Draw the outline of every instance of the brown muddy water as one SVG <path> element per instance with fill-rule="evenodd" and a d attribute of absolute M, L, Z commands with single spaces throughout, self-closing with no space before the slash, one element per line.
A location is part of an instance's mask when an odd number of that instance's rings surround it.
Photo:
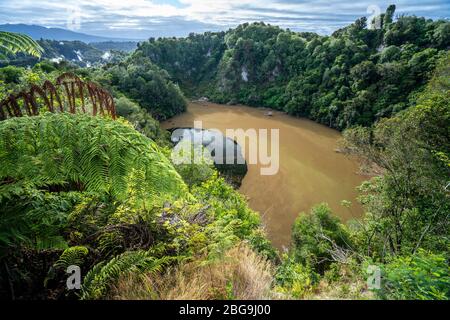
<path fill-rule="evenodd" d="M 260 175 L 260 164 L 248 164 L 248 171 L 239 190 L 243 194 L 248 197 L 250 207 L 262 215 L 266 231 L 273 244 L 280 249 L 289 246 L 292 225 L 299 213 L 303 211 L 308 212 L 313 205 L 323 202 L 328 203 L 334 213 L 344 221 L 362 216 L 362 209 L 356 200 L 357 193 L 356 188 L 365 178 L 358 174 L 358 165 L 356 161 L 336 152 L 337 142 L 340 137 L 339 132 L 309 120 L 290 116 L 280 112 L 272 111 L 272 116 L 267 116 L 267 110 L 243 106 L 228 106 L 202 102 L 203 103 L 191 102 L 186 112 L 162 123 L 163 128 L 188 127 L 194 127 L 194 121 L 201 120 L 204 129 L 218 129 L 225 135 L 227 129 L 252 129 L 279 129 L 279 171 L 274 175 Z M 348 208 L 341 205 L 342 200 L 351 201 L 352 205 Z M 248 158 L 248 151 L 244 157 Z"/>

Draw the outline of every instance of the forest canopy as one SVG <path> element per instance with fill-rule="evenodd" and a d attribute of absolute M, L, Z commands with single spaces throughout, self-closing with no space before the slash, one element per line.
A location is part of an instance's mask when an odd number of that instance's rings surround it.
<path fill-rule="evenodd" d="M 450 22 L 443 20 L 434 21 L 414 16 L 400 16 L 394 20 L 395 6 L 390 6 L 380 18 L 380 28 L 369 28 L 373 22 L 363 17 L 347 27 L 337 30 L 330 36 L 322 36 L 312 33 L 295 32 L 263 23 L 246 23 L 226 32 L 193 34 L 186 38 L 159 38 L 140 43 L 133 58 L 144 56 L 167 71 L 173 80 L 181 86 L 187 96 L 206 96 L 218 103 L 239 103 L 253 106 L 274 108 L 298 116 L 304 116 L 334 128 L 342 129 L 357 125 L 368 126 L 383 117 L 390 117 L 414 102 L 416 94 L 421 90 L 434 69 L 436 62 L 450 46 Z"/>

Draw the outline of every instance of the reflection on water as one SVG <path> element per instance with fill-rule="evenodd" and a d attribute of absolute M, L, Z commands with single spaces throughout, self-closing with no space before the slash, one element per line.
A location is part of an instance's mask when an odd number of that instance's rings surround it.
<path fill-rule="evenodd" d="M 191 103 L 186 112 L 163 123 L 163 128 L 188 127 L 194 127 L 194 121 L 201 120 L 204 128 L 218 128 L 224 135 L 227 129 L 279 129 L 280 140 L 279 153 L 279 170 L 277 174 L 266 176 L 260 175 L 260 164 L 248 164 L 248 171 L 243 180 L 239 191 L 249 198 L 249 204 L 251 208 L 260 212 L 263 218 L 269 237 L 278 248 L 289 245 L 292 224 L 300 212 L 307 211 L 315 204 L 322 202 L 327 202 L 335 214 L 345 221 L 352 218 L 361 217 L 362 209 L 355 200 L 357 195 L 356 188 L 364 179 L 358 173 L 358 165 L 355 161 L 335 152 L 336 144 L 340 136 L 339 132 L 306 119 L 295 118 L 273 110 L 272 116 L 267 116 L 265 110 L 242 106 L 227 106 L 208 103 Z M 342 200 L 350 200 L 353 205 L 349 208 L 340 205 Z M 242 153 L 247 157 L 248 151 Z"/>
<path fill-rule="evenodd" d="M 194 128 L 176 128 L 171 131 L 171 139 L 173 143 L 178 143 L 182 140 L 188 140 L 197 145 L 201 145 L 208 150 L 215 164 L 245 164 L 246 162 L 242 154 L 241 146 L 233 140 L 224 136 L 220 131 Z"/>

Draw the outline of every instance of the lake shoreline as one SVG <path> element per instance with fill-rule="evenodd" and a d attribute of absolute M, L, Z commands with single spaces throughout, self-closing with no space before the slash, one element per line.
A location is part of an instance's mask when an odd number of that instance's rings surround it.
<path fill-rule="evenodd" d="M 261 214 L 269 238 L 278 249 L 284 249 L 290 245 L 290 235 L 293 222 L 300 212 L 308 212 L 313 205 L 323 202 L 327 202 L 335 215 L 344 221 L 361 217 L 363 208 L 356 201 L 357 193 L 356 188 L 367 178 L 357 174 L 359 170 L 359 165 L 356 161 L 336 152 L 336 143 L 340 137 L 340 133 L 336 130 L 308 119 L 293 117 L 281 111 L 237 105 L 222 105 L 204 101 L 189 102 L 186 112 L 160 123 L 164 129 L 176 127 L 193 127 L 193 121 L 202 120 L 203 129 L 217 129 L 224 133 L 229 128 L 246 130 L 251 128 L 260 129 L 279 129 L 280 141 L 279 140 L 280 165 L 278 173 L 272 176 L 261 176 L 259 172 L 261 165 L 249 164 L 248 171 L 243 180 L 239 191 L 248 198 L 249 206 Z M 341 205 L 341 200 L 349 200 L 352 204 L 350 208 Z M 269 116 L 264 114 L 269 110 L 273 113 Z"/>

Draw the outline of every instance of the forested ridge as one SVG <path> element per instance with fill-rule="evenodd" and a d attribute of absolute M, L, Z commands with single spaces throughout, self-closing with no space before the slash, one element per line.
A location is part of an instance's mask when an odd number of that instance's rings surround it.
<path fill-rule="evenodd" d="M 443 55 L 450 45 L 450 23 L 444 20 L 434 21 L 414 16 L 400 16 L 395 20 L 395 6 L 390 6 L 385 13 L 373 21 L 368 21 L 364 16 L 349 26 L 336 31 L 330 36 L 322 36 L 312 33 L 293 32 L 263 23 L 246 23 L 226 32 L 198 34 L 193 34 L 186 38 L 159 38 L 140 43 L 134 57 L 144 56 L 167 71 L 175 82 L 180 84 L 187 96 L 206 96 L 219 103 L 238 103 L 260 107 L 270 107 L 297 116 L 304 116 L 334 128 L 342 129 L 356 125 L 368 126 L 378 119 L 391 116 L 414 102 L 416 94 L 421 90 L 434 69 L 436 61 Z"/>
<path fill-rule="evenodd" d="M 58 41 L 54 40 L 40 39 L 35 42 L 43 49 L 42 56 L 39 58 L 27 53 L 19 53 L 15 56 L 3 61 L 0 60 L 0 67 L 11 65 L 18 66 L 26 66 L 33 65 L 44 59 L 57 62 L 66 61 L 74 65 L 81 67 L 88 67 L 97 66 L 120 61 L 127 55 L 126 51 L 133 51 L 128 48 L 131 44 L 127 43 L 123 44 L 115 44 L 106 42 L 104 43 L 94 43 L 88 44 L 81 41 Z"/>
<path fill-rule="evenodd" d="M 365 17 L 329 36 L 295 32 L 260 23 L 244 24 L 225 32 L 191 35 L 186 38 L 159 38 L 140 43 L 135 53 L 93 68 L 82 68 L 66 61 L 54 62 L 43 59 L 27 68 L 9 65 L 0 69 L 0 100 L 49 81 L 54 84 L 63 73 L 71 73 L 108 91 L 114 98 L 117 120 L 107 114 L 47 112 L 42 96 L 37 98 L 41 112 L 35 116 L 12 117 L 0 122 L 0 299 L 437 299 L 448 300 L 450 296 L 449 241 L 450 119 L 450 23 L 411 16 L 394 16 L 395 7 L 391 6 L 380 18 L 380 29 L 368 29 Z M 226 181 L 209 162 L 181 166 L 172 162 L 169 135 L 158 123 L 186 110 L 187 99 L 202 96 L 223 103 L 238 103 L 283 110 L 294 116 L 303 116 L 344 131 L 339 150 L 360 160 L 362 170 L 371 175 L 358 189 L 364 213 L 361 219 L 342 223 L 325 203 L 315 205 L 309 212 L 300 213 L 292 227 L 292 242 L 287 252 L 276 251 L 266 236 L 260 214 L 250 209 L 245 198 Z M 66 288 L 67 268 L 72 265 L 80 266 L 82 276 L 81 289 L 70 290 Z M 379 268 L 382 276 L 379 289 L 368 287 L 367 279 L 373 275 L 373 268 Z M 23 52 L 38 52 L 31 41 L 25 49 L 19 41 L 18 46 Z M 73 102 L 79 105 L 82 99 L 75 92 Z M 8 60 L 16 59 L 9 51 Z"/>

